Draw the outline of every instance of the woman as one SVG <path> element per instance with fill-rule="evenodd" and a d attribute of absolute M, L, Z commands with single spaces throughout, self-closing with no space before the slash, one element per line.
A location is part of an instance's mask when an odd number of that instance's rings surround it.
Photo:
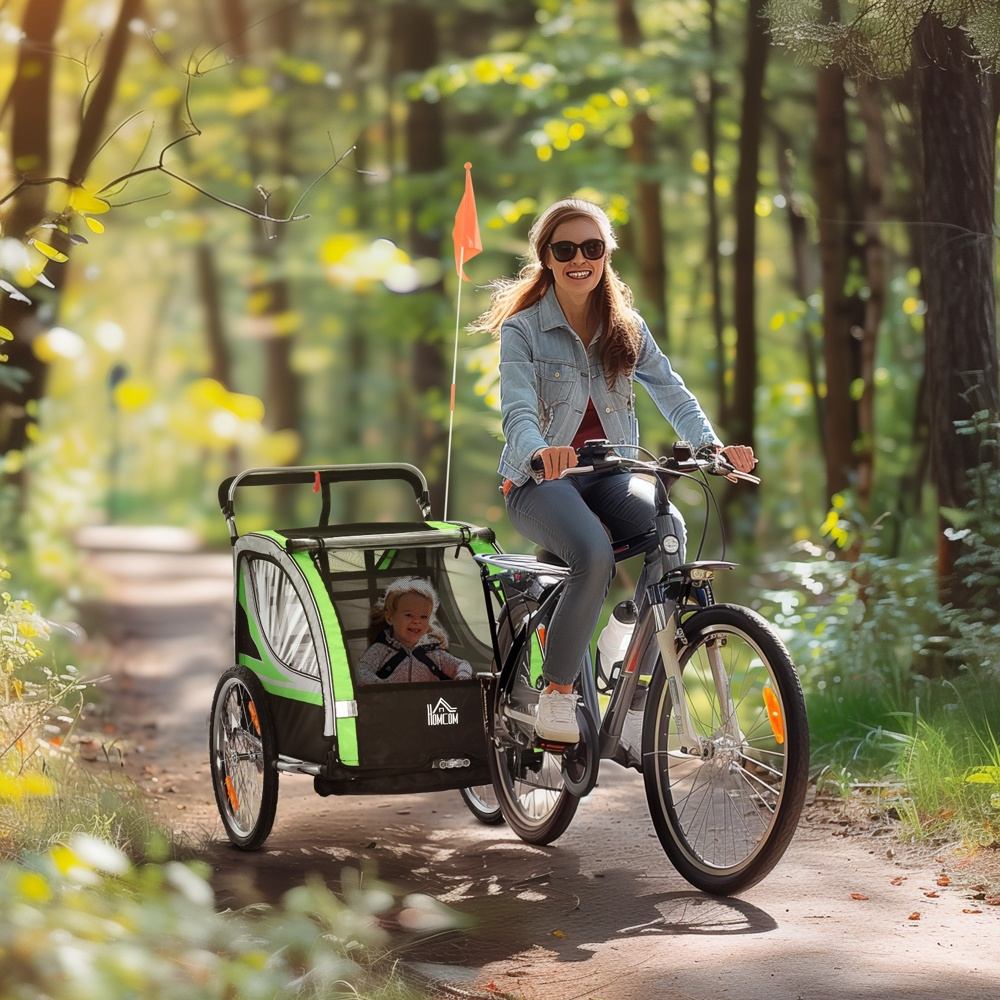
<path fill-rule="evenodd" d="M 561 558 L 571 568 L 565 588 L 547 630 L 544 687 L 538 699 L 536 733 L 540 738 L 570 743 L 579 741 L 573 688 L 611 580 L 614 562 L 610 539 L 633 536 L 653 527 L 654 510 L 653 485 L 637 476 L 585 474 L 559 479 L 561 472 L 578 464 L 575 448 L 588 439 L 604 438 L 624 449 L 639 442 L 632 380 L 640 381 L 679 436 L 697 448 L 713 445 L 740 471 L 750 471 L 756 462 L 750 447 L 723 447 L 698 403 L 657 346 L 645 322 L 631 307 L 632 293 L 611 267 L 609 255 L 617 246 L 609 220 L 596 204 L 570 198 L 548 207 L 530 229 L 528 262 L 516 278 L 495 283 L 491 306 L 473 328 L 500 334 L 500 396 L 505 443 L 499 465 L 508 515 L 516 530 Z M 531 460 L 540 457 L 545 471 L 533 473 Z"/>

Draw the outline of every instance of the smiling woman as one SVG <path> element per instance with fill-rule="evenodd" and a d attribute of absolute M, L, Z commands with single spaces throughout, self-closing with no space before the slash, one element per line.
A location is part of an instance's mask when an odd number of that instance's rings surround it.
<path fill-rule="evenodd" d="M 495 282 L 491 308 L 473 326 L 500 336 L 500 396 L 505 443 L 499 466 L 508 514 L 517 530 L 560 558 L 570 567 L 565 594 L 550 622 L 544 670 L 546 685 L 538 701 L 536 732 L 542 738 L 572 743 L 579 741 L 573 686 L 610 583 L 614 561 L 611 540 L 636 536 L 652 526 L 655 505 L 651 483 L 627 474 L 582 473 L 566 479 L 563 474 L 577 465 L 577 448 L 590 439 L 606 439 L 629 455 L 639 443 L 633 382 L 643 383 L 663 417 L 694 447 L 724 448 L 707 417 L 655 342 L 644 320 L 633 310 L 631 291 L 613 270 L 610 258 L 617 245 L 608 216 L 595 203 L 571 198 L 551 205 L 531 226 L 528 262 L 515 279 Z M 751 448 L 736 446 L 723 449 L 735 468 L 747 472 L 756 464 Z"/>

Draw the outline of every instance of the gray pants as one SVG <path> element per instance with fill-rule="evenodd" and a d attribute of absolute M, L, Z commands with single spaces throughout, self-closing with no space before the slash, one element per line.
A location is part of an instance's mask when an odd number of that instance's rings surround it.
<path fill-rule="evenodd" d="M 611 540 L 620 541 L 652 529 L 655 511 L 654 486 L 650 479 L 620 473 L 616 474 L 586 474 L 536 483 L 532 480 L 510 490 L 505 500 L 509 519 L 518 532 L 561 558 L 571 570 L 547 630 L 544 676 L 549 683 L 571 684 L 578 676 L 612 578 L 614 563 Z M 673 561 L 682 562 L 686 540 L 683 519 L 671 504 L 675 528 L 682 547 Z"/>

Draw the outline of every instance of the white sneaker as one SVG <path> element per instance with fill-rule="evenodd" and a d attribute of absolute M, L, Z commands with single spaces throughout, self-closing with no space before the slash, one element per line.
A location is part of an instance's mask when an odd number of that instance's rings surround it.
<path fill-rule="evenodd" d="M 563 694 L 556 691 L 539 693 L 535 729 L 536 734 L 540 739 L 566 743 L 578 743 L 581 737 L 576 717 L 577 696 L 573 694 Z"/>

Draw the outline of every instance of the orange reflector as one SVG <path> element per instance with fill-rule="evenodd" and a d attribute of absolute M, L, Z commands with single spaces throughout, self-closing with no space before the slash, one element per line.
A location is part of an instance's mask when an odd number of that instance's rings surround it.
<path fill-rule="evenodd" d="M 258 714 L 254 703 L 252 700 L 248 702 L 248 705 L 252 723 L 257 734 L 261 736 L 261 729 Z"/>
<path fill-rule="evenodd" d="M 784 724 L 778 699 L 773 690 L 769 687 L 763 688 L 763 698 L 767 712 L 770 725 L 775 739 L 778 744 L 784 744 Z"/>
<path fill-rule="evenodd" d="M 544 648 L 546 640 L 546 629 L 544 625 L 540 625 L 536 630 L 540 646 Z"/>
<path fill-rule="evenodd" d="M 234 812 L 238 812 L 239 808 L 239 804 L 238 797 L 230 775 L 226 775 L 225 780 L 225 787 L 230 804 Z"/>

